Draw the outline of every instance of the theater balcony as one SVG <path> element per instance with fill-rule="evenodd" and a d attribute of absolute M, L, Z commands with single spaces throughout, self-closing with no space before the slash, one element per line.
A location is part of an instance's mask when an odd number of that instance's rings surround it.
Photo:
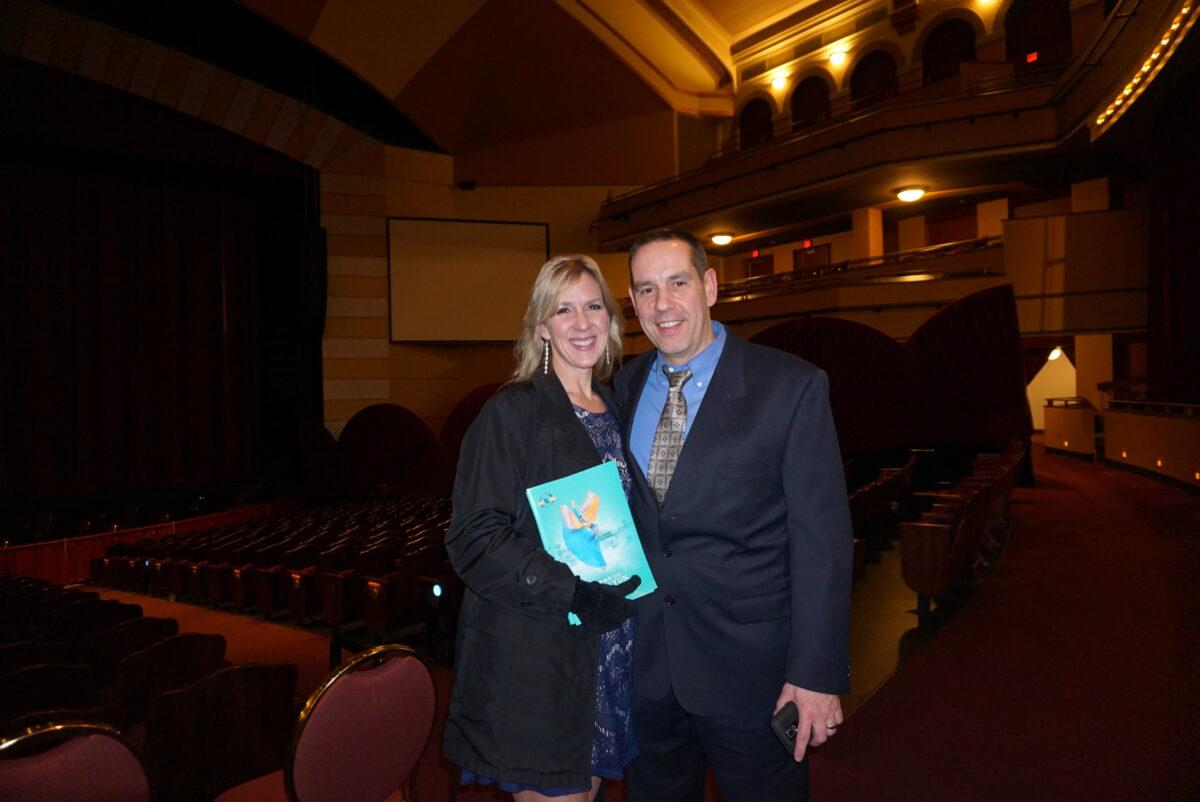
<path fill-rule="evenodd" d="M 1093 25 L 1073 18 L 1062 58 L 1026 65 L 994 53 L 1004 27 L 996 20 L 987 35 L 968 33 L 968 59 L 937 66 L 927 46 L 943 26 L 931 24 L 912 41 L 901 37 L 899 47 L 864 39 L 838 81 L 827 69 L 793 64 L 796 81 L 769 103 L 770 72 L 756 78 L 744 70 L 736 104 L 741 115 L 727 124 L 724 145 L 698 166 L 663 182 L 610 198 L 602 205 L 596 223 L 601 251 L 621 251 L 642 233 L 664 226 L 684 228 L 704 238 L 728 231 L 733 242 L 710 251 L 719 258 L 840 232 L 853 232 L 857 244 L 842 259 L 858 260 L 911 249 L 912 241 L 886 248 L 884 230 L 907 214 L 895 193 L 905 187 L 921 188 L 938 214 L 957 203 L 976 205 L 1006 198 L 1010 204 L 997 221 L 1016 217 L 1015 208 L 1069 196 L 1079 182 L 1124 176 L 1122 156 L 1099 139 L 1130 108 L 1176 50 L 1198 14 L 1189 4 L 1164 0 L 1069 5 L 1092 9 Z M 885 77 L 872 83 L 858 76 L 906 45 L 915 51 L 898 75 L 895 57 Z M 1138 206 L 1125 200 L 1090 207 L 1067 205 L 1065 212 Z M 1012 3 L 1007 8 L 1009 51 L 1018 35 Z M 961 239 L 1000 234 L 996 225 Z M 828 77 L 833 89 L 812 83 L 817 72 Z M 924 240 L 915 247 L 946 242 Z"/>

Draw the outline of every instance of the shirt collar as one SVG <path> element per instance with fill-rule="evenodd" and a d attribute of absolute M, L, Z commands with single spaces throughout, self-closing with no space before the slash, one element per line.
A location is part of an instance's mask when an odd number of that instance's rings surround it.
<path fill-rule="evenodd" d="M 657 352 L 652 368 L 652 376 L 663 385 L 668 383 L 662 367 L 666 364 L 673 371 L 681 370 L 685 368 L 690 369 L 693 375 L 689 381 L 695 383 L 699 386 L 706 387 L 710 382 L 722 352 L 726 337 L 725 327 L 717 321 L 710 321 L 714 338 L 703 350 L 682 366 L 670 366 L 666 361 L 661 352 Z"/>

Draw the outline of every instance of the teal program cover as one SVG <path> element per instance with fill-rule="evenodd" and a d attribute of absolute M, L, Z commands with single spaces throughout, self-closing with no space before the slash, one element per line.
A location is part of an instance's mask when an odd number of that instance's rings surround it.
<path fill-rule="evenodd" d="M 642 583 L 628 598 L 635 599 L 654 591 L 657 587 L 647 562 L 621 483 L 615 461 L 606 461 L 600 465 L 527 489 L 526 494 L 534 514 L 544 548 L 554 559 L 565 564 L 581 579 L 612 585 L 618 584 L 637 574 Z M 573 612 L 568 617 L 572 624 L 580 623 Z"/>

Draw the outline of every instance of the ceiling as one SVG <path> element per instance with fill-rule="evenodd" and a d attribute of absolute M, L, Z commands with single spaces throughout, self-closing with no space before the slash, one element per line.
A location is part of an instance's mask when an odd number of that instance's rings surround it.
<path fill-rule="evenodd" d="M 836 0 L 386 0 L 96 0 L 44 0 L 49 3 L 121 28 L 223 67 L 314 106 L 388 144 L 460 154 L 666 111 L 719 119 L 732 115 L 736 82 L 733 53 L 738 41 L 838 4 Z"/>

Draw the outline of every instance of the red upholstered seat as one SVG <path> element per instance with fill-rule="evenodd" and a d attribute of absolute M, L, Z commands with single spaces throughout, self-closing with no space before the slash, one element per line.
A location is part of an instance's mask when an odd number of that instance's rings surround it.
<path fill-rule="evenodd" d="M 221 794 L 217 802 L 226 802 L 300 799 L 309 802 L 382 802 L 409 798 L 406 786 L 430 736 L 435 708 L 435 691 L 428 670 L 409 648 L 397 645 L 384 645 L 355 656 L 329 675 L 305 705 L 293 736 L 291 751 L 283 771 L 257 778 Z"/>
<path fill-rule="evenodd" d="M 14 738 L 0 741 L 0 786 L 4 800 L 11 802 L 150 802 L 150 791 L 145 770 L 136 751 L 114 728 L 100 724 L 72 722 L 44 725 Z"/>

